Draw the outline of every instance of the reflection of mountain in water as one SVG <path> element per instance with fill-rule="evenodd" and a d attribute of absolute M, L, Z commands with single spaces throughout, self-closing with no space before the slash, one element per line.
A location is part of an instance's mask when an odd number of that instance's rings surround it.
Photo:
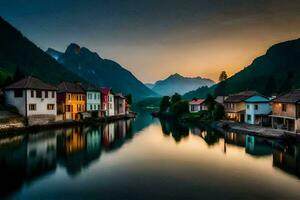
<path fill-rule="evenodd" d="M 90 166 L 95 161 L 99 159 L 103 149 L 107 153 L 122 147 L 122 145 L 133 138 L 134 134 L 132 126 L 132 120 L 121 120 L 114 123 L 106 124 L 99 127 L 78 127 L 40 132 L 37 134 L 30 134 L 26 136 L 17 136 L 12 138 L 0 139 L 0 168 L 1 182 L 0 197 L 11 193 L 22 187 L 24 183 L 32 182 L 47 174 L 55 172 L 58 164 L 64 167 L 71 176 L 74 176 L 81 172 L 82 169 Z"/>

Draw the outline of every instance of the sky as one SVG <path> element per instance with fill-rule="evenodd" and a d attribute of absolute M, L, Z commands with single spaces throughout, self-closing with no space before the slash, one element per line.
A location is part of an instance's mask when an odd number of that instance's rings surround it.
<path fill-rule="evenodd" d="M 133 0 L 53 0 L 49 1 L 39 0 L 0 0 L 0 15 L 23 33 L 28 38 L 44 50 L 50 47 L 63 52 L 70 43 L 76 43 L 98 53 L 101 57 L 114 60 L 130 71 L 139 79 L 145 83 L 163 79 L 174 73 L 178 73 L 187 76 L 199 76 L 209 78 L 217 81 L 219 74 L 223 70 L 232 75 L 250 64 L 254 58 L 264 54 L 271 45 L 283 41 L 300 38 L 300 0 L 291 0 L 287 1 L 277 0 Z"/>

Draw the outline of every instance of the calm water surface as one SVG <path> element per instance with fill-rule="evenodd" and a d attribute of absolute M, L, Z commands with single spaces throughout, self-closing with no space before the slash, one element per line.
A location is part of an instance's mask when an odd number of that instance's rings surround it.
<path fill-rule="evenodd" d="M 0 197 L 15 199 L 139 199 L 237 199 L 255 199 L 259 198 L 270 199 L 300 199 L 300 144 L 285 144 L 279 141 L 266 140 L 251 136 L 228 133 L 224 135 L 217 132 L 199 127 L 186 127 L 181 125 L 154 120 L 148 115 L 141 114 L 136 120 L 120 121 L 99 127 L 79 127 L 44 131 L 39 133 L 0 139 L 0 166 L 1 182 Z"/>

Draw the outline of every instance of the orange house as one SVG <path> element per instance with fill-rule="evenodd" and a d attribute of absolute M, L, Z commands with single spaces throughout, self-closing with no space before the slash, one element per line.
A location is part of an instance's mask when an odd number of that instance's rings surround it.
<path fill-rule="evenodd" d="M 57 105 L 58 115 L 62 114 L 63 115 L 63 119 L 65 120 L 69 119 L 76 120 L 80 119 L 80 113 L 86 111 L 85 104 L 86 106 L 86 97 L 85 92 L 81 87 L 81 86 L 75 83 L 63 82 L 58 85 L 57 100 Z"/>

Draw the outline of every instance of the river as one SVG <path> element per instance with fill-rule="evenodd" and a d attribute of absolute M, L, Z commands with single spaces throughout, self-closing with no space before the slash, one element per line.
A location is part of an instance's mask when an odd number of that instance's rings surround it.
<path fill-rule="evenodd" d="M 177 123 L 161 122 L 157 119 L 152 119 L 148 113 L 142 113 L 134 120 L 122 120 L 97 127 L 70 127 L 44 131 L 6 138 L 0 138 L 0 167 L 1 181 L 0 198 L 19 199 L 160 199 L 278 199 L 300 199 L 300 144 L 295 143 L 287 144 L 281 141 L 270 140 L 229 132 L 224 135 L 216 131 L 201 126 L 188 127 Z"/>

